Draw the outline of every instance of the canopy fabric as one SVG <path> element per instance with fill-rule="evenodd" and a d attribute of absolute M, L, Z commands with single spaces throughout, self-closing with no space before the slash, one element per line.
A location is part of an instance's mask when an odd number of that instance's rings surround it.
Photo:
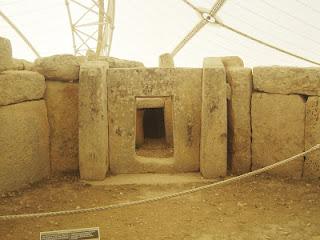
<path fill-rule="evenodd" d="M 320 62 L 320 0 L 227 0 L 216 16 L 226 24 L 238 30 L 263 41 L 314 61 Z M 200 19 L 199 14 L 182 0 L 116 0 L 115 27 L 111 52 L 111 56 L 141 61 L 148 67 L 158 66 L 158 56 L 164 53 L 170 53 Z M 64 0 L 0 0 L 0 10 L 7 15 L 24 34 L 38 51 L 43 56 L 66 53 L 73 54 L 71 32 Z M 196 34 L 174 58 L 177 67 L 202 67 L 203 57 L 236 55 L 241 57 L 244 61 L 246 66 L 271 65 L 313 66 L 316 65 L 292 57 L 260 44 L 214 24 L 208 24 Z M 23 58 L 29 60 L 34 60 L 36 56 L 5 21 L 0 18 L 0 35 L 10 39 L 13 47 L 13 54 L 15 58 Z M 189 2 L 201 9 L 210 9 L 216 0 L 190 0 Z"/>

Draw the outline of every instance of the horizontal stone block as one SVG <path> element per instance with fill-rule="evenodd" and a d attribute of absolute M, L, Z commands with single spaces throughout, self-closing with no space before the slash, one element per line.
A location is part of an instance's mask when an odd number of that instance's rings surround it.
<path fill-rule="evenodd" d="M 50 156 L 52 172 L 54 174 L 77 171 L 79 169 L 78 146 L 78 83 L 71 83 L 51 81 L 46 81 L 47 87 L 45 97 L 48 110 L 48 117 L 50 128 Z"/>
<path fill-rule="evenodd" d="M 320 95 L 320 68 L 310 68 L 288 67 L 284 67 L 276 66 L 274 67 L 257 67 L 253 68 L 253 77 L 254 89 L 258 91 L 270 93 L 287 94 Z"/>
<path fill-rule="evenodd" d="M 252 98 L 251 112 L 252 120 L 252 170 L 264 167 L 293 156 L 304 151 L 304 136 L 305 116 L 305 103 L 303 98 L 297 95 L 287 95 L 258 93 L 253 93 Z M 281 167 L 272 170 L 272 173 L 283 176 L 290 176 L 296 178 L 300 178 L 302 174 L 303 162 L 303 157 Z"/>
<path fill-rule="evenodd" d="M 160 108 L 164 107 L 165 101 L 164 103 L 164 98 L 137 98 L 136 101 L 137 107 L 138 109 L 145 108 Z"/>
<path fill-rule="evenodd" d="M 12 65 L 10 69 L 11 70 L 22 70 L 20 71 L 24 70 L 33 71 L 34 66 L 33 63 L 23 59 L 12 59 Z"/>
<path fill-rule="evenodd" d="M 69 82 L 78 81 L 79 77 L 80 64 L 85 60 L 72 55 L 54 55 L 54 56 L 39 58 L 34 62 L 34 69 L 40 73 L 44 75 L 47 80 L 52 80 L 65 81 Z"/>
<path fill-rule="evenodd" d="M 0 74 L 0 105 L 6 105 L 25 101 L 39 99 L 43 98 L 45 89 L 45 81 L 44 77 L 40 74 L 35 72 L 27 71 L 17 71 L 11 70 L 9 71 L 5 71 Z"/>
<path fill-rule="evenodd" d="M 49 176 L 50 172 L 49 149 L 49 131 L 46 108 L 44 100 L 39 100 L 0 107 L 0 188 L 0 192 L 16 190 L 27 185 L 28 184 L 33 183 Z"/>

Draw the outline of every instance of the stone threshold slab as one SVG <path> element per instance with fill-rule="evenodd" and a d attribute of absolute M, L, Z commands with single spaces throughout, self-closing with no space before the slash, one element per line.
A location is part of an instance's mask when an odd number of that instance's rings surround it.
<path fill-rule="evenodd" d="M 87 181 L 83 180 L 82 182 L 95 186 L 110 186 L 115 185 L 113 186 L 122 185 L 157 185 L 178 184 L 201 183 L 211 183 L 219 180 L 205 179 L 203 178 L 200 173 L 192 173 L 170 174 L 160 174 L 148 173 L 146 174 L 121 174 L 113 176 L 106 177 L 106 179 L 102 181 Z"/>

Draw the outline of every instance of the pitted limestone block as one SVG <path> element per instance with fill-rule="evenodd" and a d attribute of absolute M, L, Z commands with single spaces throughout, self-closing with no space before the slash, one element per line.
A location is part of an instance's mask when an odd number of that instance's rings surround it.
<path fill-rule="evenodd" d="M 147 108 L 163 108 L 165 104 L 165 100 L 163 98 L 159 98 L 153 97 L 155 98 L 137 98 L 136 100 L 136 104 L 138 109 Z"/>
<path fill-rule="evenodd" d="M 34 70 L 37 71 L 45 76 L 46 80 L 52 80 L 65 81 L 69 82 L 78 81 L 79 77 L 80 64 L 83 60 L 75 56 L 71 55 L 54 55 L 54 56 L 39 58 L 34 62 Z"/>
<path fill-rule="evenodd" d="M 200 135 L 201 113 L 201 87 L 202 69 L 174 68 L 137 68 L 135 69 L 108 69 L 107 73 L 108 81 L 108 92 L 109 134 L 109 146 L 110 170 L 112 174 L 129 173 L 163 172 L 167 171 L 174 172 L 192 172 L 199 171 L 199 155 Z M 166 139 L 169 144 L 173 141 L 174 153 L 174 158 L 158 159 L 138 157 L 136 154 L 135 143 L 137 114 L 136 98 L 165 98 L 164 118 L 165 122 Z M 172 132 L 173 136 L 167 134 Z"/>
<path fill-rule="evenodd" d="M 22 59 L 12 59 L 12 67 L 9 69 L 14 70 L 24 70 L 33 71 L 34 66 L 33 63 L 30 62 L 26 60 Z"/>
<path fill-rule="evenodd" d="M 12 65 L 12 50 L 10 40 L 6 39 L 7 38 L 0 37 L 0 72 L 3 71 L 10 69 L 10 68 Z"/>
<path fill-rule="evenodd" d="M 9 71 L 5 71 L 0 74 L 0 105 L 6 105 L 25 101 L 39 99 L 43 98 L 44 93 L 45 89 L 45 80 L 43 76 L 38 73 L 29 71 L 17 71 L 11 70 Z"/>
<path fill-rule="evenodd" d="M 252 74 L 251 69 L 245 68 L 232 68 L 227 70 L 227 80 L 231 87 L 231 97 L 228 103 L 228 149 L 229 153 L 228 157 L 231 164 L 232 173 L 236 174 L 240 174 L 248 172 L 251 170 L 251 106 L 252 84 Z"/>
<path fill-rule="evenodd" d="M 48 110 L 48 117 L 50 128 L 50 150 L 51 170 L 53 174 L 56 174 L 64 172 L 70 172 L 77 171 L 79 167 L 79 162 L 78 153 L 79 149 L 78 144 L 78 83 L 69 83 L 53 81 L 46 81 L 46 92 L 45 97 Z"/>
<path fill-rule="evenodd" d="M 136 116 L 136 147 L 140 147 L 144 142 L 144 131 L 143 124 L 144 110 L 142 109 L 137 109 Z"/>
<path fill-rule="evenodd" d="M 98 61 L 107 62 L 109 66 L 109 68 L 139 68 L 144 67 L 144 64 L 138 61 L 129 60 L 121 59 L 113 57 L 109 57 L 101 56 L 97 58 L 95 54 L 96 53 L 89 53 L 87 56 L 87 60 L 90 61 Z M 84 57 L 78 57 L 82 62 L 83 64 L 86 60 L 86 58 Z"/>
<path fill-rule="evenodd" d="M 140 62 L 136 61 L 130 60 L 121 59 L 113 57 L 106 57 L 106 60 L 109 66 L 109 68 L 139 68 L 144 67 L 144 64 Z"/>
<path fill-rule="evenodd" d="M 172 55 L 168 53 L 167 53 L 160 55 L 159 60 L 159 67 L 162 68 L 173 68 L 174 66 L 174 61 Z"/>
<path fill-rule="evenodd" d="M 80 72 L 79 93 L 79 161 L 80 175 L 82 179 L 93 180 L 100 180 L 104 179 L 109 168 L 108 151 L 108 124 L 107 91 L 107 85 L 106 72 L 109 64 L 102 62 L 93 62 L 87 62 L 81 66 Z"/>
<path fill-rule="evenodd" d="M 210 67 L 210 58 L 204 59 L 204 64 L 202 82 L 202 103 L 201 132 L 200 155 L 200 171 L 205 178 L 212 178 L 226 175 L 227 169 L 227 117 L 226 82 L 226 74 L 223 67 L 215 67 L 217 66 Z"/>
<path fill-rule="evenodd" d="M 254 89 L 259 91 L 271 93 L 288 94 L 320 95 L 320 68 L 309 68 L 289 67 L 285 67 L 275 66 L 273 67 L 257 67 L 253 68 L 253 79 Z"/>
<path fill-rule="evenodd" d="M 208 57 L 204 59 L 203 64 L 203 68 L 224 68 L 224 67 L 221 57 Z"/>
<path fill-rule="evenodd" d="M 222 57 L 220 58 L 225 68 L 225 69 L 234 68 L 243 68 L 244 66 L 243 60 L 240 57 L 236 56 L 225 56 L 227 57 Z"/>
<path fill-rule="evenodd" d="M 16 190 L 28 184 L 33 183 L 49 176 L 50 172 L 49 149 L 49 130 L 45 102 L 42 100 L 16 104 L 0 107 L 0 192 Z"/>
<path fill-rule="evenodd" d="M 253 93 L 252 98 L 252 106 L 251 110 L 252 122 L 252 168 L 257 169 L 272 164 L 290 157 L 304 151 L 304 133 L 305 121 L 305 104 L 304 100 L 301 96 L 295 95 L 265 94 L 267 93 Z M 302 157 L 286 165 L 273 170 L 272 173 L 283 176 L 289 176 L 297 178 L 300 178 L 302 174 L 303 162 L 303 157 Z"/>
<path fill-rule="evenodd" d="M 306 103 L 306 111 L 305 134 L 305 148 L 306 150 L 320 143 L 320 97 L 309 97 Z M 315 152 L 308 154 L 305 158 L 303 176 L 306 178 L 320 178 L 320 151 L 315 151 Z"/>

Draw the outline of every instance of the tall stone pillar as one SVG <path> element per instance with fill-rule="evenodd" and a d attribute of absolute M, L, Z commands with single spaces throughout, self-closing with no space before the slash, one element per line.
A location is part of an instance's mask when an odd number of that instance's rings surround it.
<path fill-rule="evenodd" d="M 250 68 L 231 68 L 227 69 L 227 80 L 231 87 L 231 94 L 230 99 L 228 102 L 228 142 L 229 160 L 233 174 L 242 174 L 251 171 L 251 106 L 252 84 L 252 73 Z"/>
<path fill-rule="evenodd" d="M 107 86 L 106 71 L 108 67 L 108 64 L 104 62 L 99 62 L 93 61 L 84 63 L 80 68 L 79 85 L 79 161 L 80 175 L 81 179 L 92 180 L 103 180 L 105 177 L 109 167 L 108 154 L 108 128 L 107 105 Z"/>
<path fill-rule="evenodd" d="M 212 178 L 226 175 L 227 171 L 227 111 L 226 88 L 226 74 L 222 63 L 217 64 L 217 58 L 205 58 L 203 66 L 202 89 L 202 103 L 201 126 L 200 158 L 200 170 L 202 175 L 206 178 Z"/>
<path fill-rule="evenodd" d="M 306 150 L 320 143 L 320 96 L 312 96 L 307 98 L 306 107 L 305 130 L 305 150 Z M 306 154 L 304 165 L 303 175 L 305 178 L 314 179 L 320 178 L 320 151 L 316 151 L 307 155 Z"/>

